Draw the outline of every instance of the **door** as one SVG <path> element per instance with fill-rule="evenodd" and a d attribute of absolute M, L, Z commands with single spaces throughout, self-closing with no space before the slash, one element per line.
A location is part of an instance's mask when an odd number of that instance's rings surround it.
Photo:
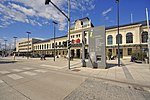
<path fill-rule="evenodd" d="M 76 52 L 76 57 L 79 58 L 80 58 L 80 49 L 77 49 Z"/>
<path fill-rule="evenodd" d="M 120 57 L 123 58 L 123 49 L 120 49 Z M 116 55 L 118 55 L 118 49 L 116 49 Z"/>

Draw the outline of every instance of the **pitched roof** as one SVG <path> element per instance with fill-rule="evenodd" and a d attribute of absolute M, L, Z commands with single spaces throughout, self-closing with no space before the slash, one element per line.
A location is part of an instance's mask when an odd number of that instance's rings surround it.
<path fill-rule="evenodd" d="M 147 21 L 141 21 L 137 22 L 128 24 L 121 25 L 118 27 L 123 27 L 133 25 L 141 24 L 143 26 L 147 25 Z M 115 25 L 117 26 L 112 26 L 106 27 L 106 30 L 116 28 L 119 26 Z M 150 21 L 150 20 L 149 19 L 149 21 Z"/>

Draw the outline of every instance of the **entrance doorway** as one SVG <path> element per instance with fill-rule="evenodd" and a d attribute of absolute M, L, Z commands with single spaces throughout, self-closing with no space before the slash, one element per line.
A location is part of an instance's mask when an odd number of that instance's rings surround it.
<path fill-rule="evenodd" d="M 76 57 L 79 58 L 80 58 L 80 49 L 77 49 L 76 52 Z"/>
<path fill-rule="evenodd" d="M 123 58 L 123 49 L 120 49 L 120 57 Z M 118 49 L 116 49 L 116 55 L 118 55 Z"/>
<path fill-rule="evenodd" d="M 75 52 L 75 50 L 71 50 L 71 54 L 74 58 Z"/>

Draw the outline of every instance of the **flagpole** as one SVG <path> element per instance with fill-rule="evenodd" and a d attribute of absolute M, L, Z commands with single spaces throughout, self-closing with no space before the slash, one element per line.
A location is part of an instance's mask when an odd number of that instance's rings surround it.
<path fill-rule="evenodd" d="M 147 23 L 148 35 L 148 43 L 149 55 L 149 69 L 150 67 L 150 34 L 149 23 L 148 12 L 148 8 L 146 8 L 146 13 Z"/>

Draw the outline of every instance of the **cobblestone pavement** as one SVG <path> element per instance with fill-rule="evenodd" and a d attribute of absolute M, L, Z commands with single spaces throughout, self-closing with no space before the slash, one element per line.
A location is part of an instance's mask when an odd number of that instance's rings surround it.
<path fill-rule="evenodd" d="M 83 83 L 82 83 L 80 87 L 75 90 L 65 98 L 63 99 L 66 100 L 150 100 L 150 89 L 148 88 L 141 87 L 137 86 L 130 85 L 119 83 L 112 82 L 108 81 L 105 81 L 97 79 L 91 78 L 93 79 L 88 79 Z"/>

